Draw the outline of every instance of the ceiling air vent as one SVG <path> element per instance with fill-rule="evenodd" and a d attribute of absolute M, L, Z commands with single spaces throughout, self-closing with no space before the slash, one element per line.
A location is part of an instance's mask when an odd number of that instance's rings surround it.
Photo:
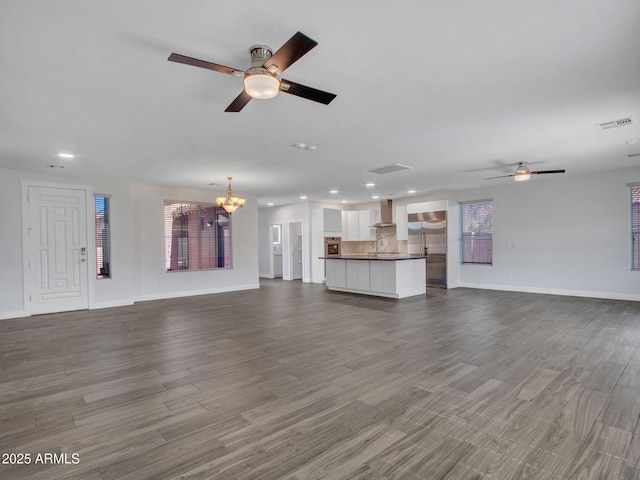
<path fill-rule="evenodd" d="M 395 163 L 393 164 L 381 167 L 371 170 L 367 171 L 368 173 L 379 174 L 381 175 L 409 169 L 412 169 L 413 167 Z"/>
<path fill-rule="evenodd" d="M 630 158 L 636 157 L 640 157 L 640 153 L 631 153 L 633 154 L 628 154 L 627 157 Z"/>
<path fill-rule="evenodd" d="M 635 121 L 633 117 L 628 117 L 621 119 L 607 122 L 603 123 L 597 125 L 600 129 L 605 130 L 633 124 Z"/>

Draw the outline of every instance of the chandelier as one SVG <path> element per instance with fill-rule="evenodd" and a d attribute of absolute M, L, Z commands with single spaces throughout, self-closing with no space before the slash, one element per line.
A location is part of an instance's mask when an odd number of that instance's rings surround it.
<path fill-rule="evenodd" d="M 229 181 L 226 197 L 217 197 L 216 200 L 217 205 L 222 208 L 228 213 L 231 214 L 235 212 L 237 208 L 242 208 L 246 202 L 246 198 L 239 197 L 233 196 L 233 192 L 231 188 L 231 183 L 232 177 L 227 177 Z"/>

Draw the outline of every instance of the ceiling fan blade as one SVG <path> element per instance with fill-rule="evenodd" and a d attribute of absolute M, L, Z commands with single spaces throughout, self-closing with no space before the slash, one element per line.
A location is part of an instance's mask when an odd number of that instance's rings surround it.
<path fill-rule="evenodd" d="M 511 175 L 506 175 L 490 177 L 484 178 L 484 180 L 494 179 L 499 178 L 513 177 L 516 175 L 514 174 L 509 174 Z"/>
<path fill-rule="evenodd" d="M 227 74 L 236 76 L 240 76 L 245 75 L 243 71 L 214 63 L 201 60 L 179 54 L 173 53 L 167 59 L 171 61 L 184 64 L 203 68 Z"/>
<path fill-rule="evenodd" d="M 293 82 L 288 80 L 282 79 L 280 89 L 280 91 L 297 96 L 323 104 L 328 105 L 337 95 Z"/>
<path fill-rule="evenodd" d="M 264 68 L 270 69 L 274 74 L 279 75 L 286 69 L 307 53 L 319 43 L 298 31 L 277 51 L 263 64 Z M 276 66 L 277 70 L 273 70 Z"/>
<path fill-rule="evenodd" d="M 225 110 L 225 112 L 240 112 L 252 98 L 244 89 Z"/>
<path fill-rule="evenodd" d="M 549 174 L 564 173 L 567 171 L 563 169 L 561 170 L 554 170 L 536 171 L 529 172 L 532 174 L 537 174 L 535 175 L 542 174 Z"/>

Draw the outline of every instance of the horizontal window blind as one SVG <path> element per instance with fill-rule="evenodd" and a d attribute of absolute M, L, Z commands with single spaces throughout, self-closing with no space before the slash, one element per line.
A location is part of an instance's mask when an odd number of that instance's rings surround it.
<path fill-rule="evenodd" d="M 492 264 L 492 232 L 493 210 L 493 202 L 488 201 L 473 203 L 464 203 L 461 205 L 462 213 L 462 263 L 488 264 Z"/>
<path fill-rule="evenodd" d="M 96 278 L 111 278 L 111 270 L 110 266 L 111 262 L 110 239 L 110 198 L 106 196 L 95 195 L 95 230 L 96 270 Z"/>
<path fill-rule="evenodd" d="M 634 186 L 630 188 L 631 194 L 631 239 L 632 251 L 631 268 L 634 270 L 640 270 L 640 186 Z"/>
<path fill-rule="evenodd" d="M 196 204 L 180 202 L 165 202 L 164 210 L 165 230 L 165 270 L 170 271 L 216 269 L 231 268 L 231 248 L 230 215 L 223 209 L 211 204 Z"/>

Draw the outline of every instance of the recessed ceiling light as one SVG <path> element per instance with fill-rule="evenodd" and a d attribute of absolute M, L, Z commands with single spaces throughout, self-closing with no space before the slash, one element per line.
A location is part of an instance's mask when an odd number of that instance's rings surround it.
<path fill-rule="evenodd" d="M 267 206 L 272 206 L 275 204 L 273 202 L 269 202 L 268 201 Z"/>
<path fill-rule="evenodd" d="M 637 143 L 637 139 L 634 139 L 626 141 L 627 144 L 633 144 Z"/>
<path fill-rule="evenodd" d="M 411 189 L 413 190 L 408 190 L 408 192 L 406 193 L 412 194 L 416 193 L 416 190 L 415 190 Z"/>
<path fill-rule="evenodd" d="M 70 159 L 76 158 L 75 157 L 75 155 L 70 153 L 58 153 L 57 156 L 61 158 Z"/>
<path fill-rule="evenodd" d="M 375 185 L 375 183 L 371 182 L 369 182 L 364 185 L 367 187 L 374 187 Z"/>
<path fill-rule="evenodd" d="M 290 146 L 297 149 L 306 150 L 316 150 L 317 148 L 317 146 L 303 143 L 298 143 L 296 144 L 291 144 Z"/>
<path fill-rule="evenodd" d="M 379 199 L 380 198 L 379 195 L 375 195 L 371 197 L 373 198 L 371 199 Z"/>
<path fill-rule="evenodd" d="M 309 198 L 305 195 L 302 195 L 298 198 L 302 199 L 306 199 Z"/>
<path fill-rule="evenodd" d="M 348 203 L 348 200 L 342 200 L 341 203 Z"/>
<path fill-rule="evenodd" d="M 333 194 L 337 194 L 338 192 L 338 190 L 337 189 L 334 189 L 330 190 L 330 193 Z"/>

